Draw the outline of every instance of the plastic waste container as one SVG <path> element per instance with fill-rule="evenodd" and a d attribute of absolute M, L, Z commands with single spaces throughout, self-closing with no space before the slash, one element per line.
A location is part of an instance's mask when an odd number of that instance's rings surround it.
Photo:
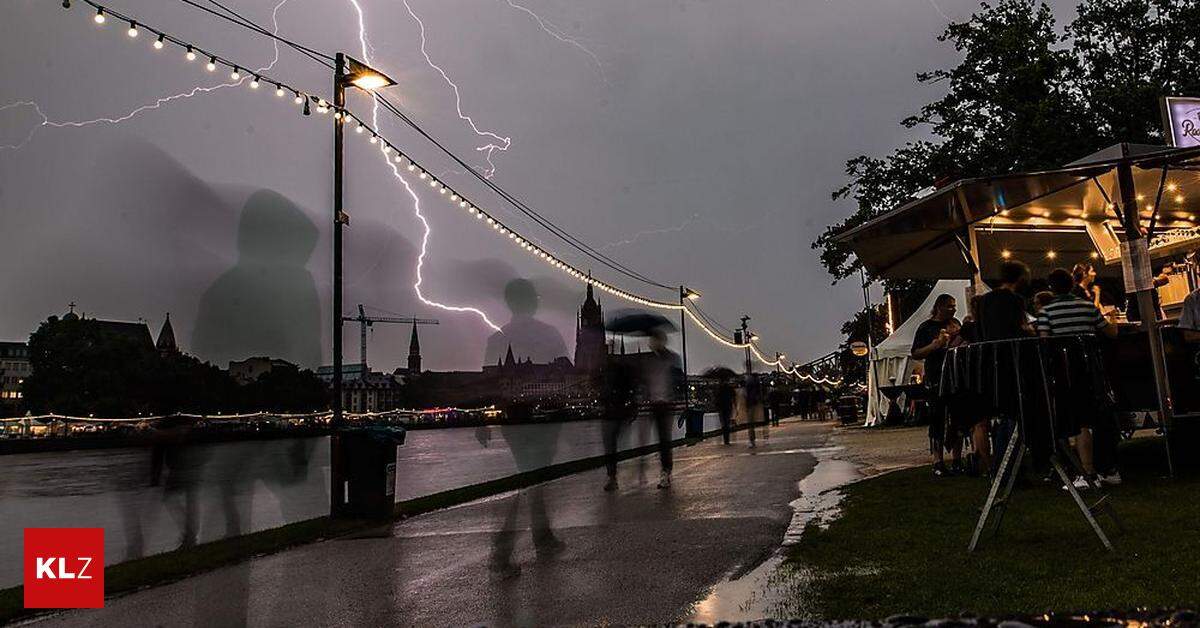
<path fill-rule="evenodd" d="M 683 411 L 683 419 L 685 427 L 685 436 L 690 439 L 701 439 L 704 435 L 704 426 L 703 421 L 704 415 L 702 411 L 698 409 L 687 409 Z"/>
<path fill-rule="evenodd" d="M 332 462 L 335 471 L 332 475 L 335 484 L 332 488 L 332 516 L 344 518 L 389 519 L 394 513 L 397 447 L 405 442 L 405 429 L 398 427 L 369 427 L 340 430 L 333 435 Z"/>

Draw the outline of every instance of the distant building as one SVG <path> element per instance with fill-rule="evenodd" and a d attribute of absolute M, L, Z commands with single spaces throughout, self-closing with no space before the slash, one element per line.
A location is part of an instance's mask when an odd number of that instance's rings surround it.
<path fill-rule="evenodd" d="M 170 318 L 170 314 L 167 313 L 156 343 L 156 348 L 163 356 L 167 355 L 174 354 L 179 352 Z"/>
<path fill-rule="evenodd" d="M 74 303 L 71 303 L 69 312 L 62 316 L 62 321 L 79 321 L 102 335 L 128 340 L 140 348 L 152 352 L 157 350 L 148 325 L 143 321 L 134 322 L 102 320 L 79 315 L 74 312 Z"/>
<path fill-rule="evenodd" d="M 356 413 L 387 411 L 400 408 L 404 392 L 404 388 L 399 380 L 394 376 L 390 374 L 376 372 L 369 372 L 365 376 L 344 381 L 342 393 L 344 411 Z"/>
<path fill-rule="evenodd" d="M 276 368 L 298 368 L 295 364 L 282 359 L 266 357 L 251 357 L 240 361 L 230 361 L 228 367 L 228 371 L 233 380 L 240 385 L 245 385 L 255 381 L 262 375 L 271 371 Z"/>
<path fill-rule="evenodd" d="M 352 379 L 358 379 L 364 376 L 366 372 L 363 364 L 342 364 L 342 378 L 344 383 Z M 334 369 L 332 365 L 325 365 L 319 367 L 316 373 L 319 378 L 327 384 L 333 382 Z"/>
<path fill-rule="evenodd" d="M 27 344 L 23 342 L 0 342 L 0 414 L 14 414 L 19 410 L 23 396 L 21 386 L 25 378 L 29 376 L 31 372 L 29 350 Z"/>
<path fill-rule="evenodd" d="M 421 373 L 421 359 L 420 346 L 416 322 L 414 322 L 412 328 L 409 353 L 407 363 L 408 373 L 412 375 L 417 375 Z"/>
<path fill-rule="evenodd" d="M 577 322 L 575 354 L 574 366 L 585 373 L 596 374 L 602 369 L 606 361 L 607 351 L 606 335 L 602 308 L 595 298 L 592 285 L 588 283 L 586 290 L 586 297 L 578 313 Z"/>

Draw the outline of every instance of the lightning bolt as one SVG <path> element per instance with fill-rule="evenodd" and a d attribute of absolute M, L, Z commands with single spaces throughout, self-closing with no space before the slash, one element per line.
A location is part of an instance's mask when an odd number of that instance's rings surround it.
<path fill-rule="evenodd" d="M 129 120 L 144 112 L 158 109 L 164 105 L 177 100 L 189 99 L 199 94 L 206 94 L 222 89 L 241 85 L 252 77 L 246 76 L 234 81 L 230 81 L 208 86 L 197 86 L 185 92 L 158 98 L 152 103 L 140 106 L 122 115 L 114 117 L 103 117 L 79 121 L 52 121 L 35 101 L 19 101 L 0 106 L 0 111 L 17 106 L 30 107 L 41 120 L 28 133 L 24 140 L 16 144 L 0 145 L 0 149 L 19 150 L 29 143 L 34 137 L 39 129 L 46 127 L 57 128 L 80 128 L 103 124 L 115 125 Z M 262 73 L 271 70 L 279 60 L 279 43 L 273 40 L 273 57 L 269 64 L 257 69 L 254 73 Z M 272 10 L 273 33 L 279 33 L 278 12 L 290 0 L 280 0 Z"/>
<path fill-rule="evenodd" d="M 420 50 L 428 65 L 440 74 L 443 79 L 450 87 L 454 93 L 456 109 L 458 117 L 469 125 L 475 134 L 490 140 L 487 144 L 475 148 L 483 154 L 488 165 L 483 174 L 490 179 L 495 173 L 496 167 L 492 159 L 496 151 L 507 151 L 511 144 L 511 138 L 501 136 L 491 131 L 481 130 L 472 118 L 463 112 L 459 86 L 455 83 L 443 69 L 432 60 L 426 48 L 427 42 L 426 31 L 424 23 L 414 11 L 407 0 L 402 0 L 407 12 L 418 23 L 420 39 Z M 364 56 L 366 50 L 365 37 L 361 36 L 360 30 L 360 39 L 363 43 Z M 352 0 L 357 8 L 357 0 Z M 360 9 L 360 28 L 362 23 Z"/>
<path fill-rule="evenodd" d="M 589 57 L 596 67 L 605 85 L 610 86 L 604 67 L 596 54 L 576 39 L 564 34 L 558 27 L 543 18 L 533 11 L 526 7 L 515 3 L 511 0 L 505 0 L 509 7 L 525 13 L 532 17 L 543 31 L 559 41 L 576 48 Z"/>
<path fill-rule="evenodd" d="M 502 330 L 482 310 L 473 307 L 450 305 L 431 300 L 424 295 L 421 288 L 424 280 L 422 272 L 432 230 L 430 224 L 421 210 L 420 199 L 409 180 L 402 175 L 398 165 L 389 160 L 385 160 L 393 175 L 402 185 L 412 201 L 414 214 L 422 225 L 423 232 L 416 268 L 416 279 L 413 288 L 419 300 L 426 305 L 446 311 L 475 314 L 487 325 L 495 331 Z M 357 14 L 358 34 L 363 61 L 371 65 L 371 48 L 366 32 L 364 11 L 357 0 L 349 0 Z M 421 49 L 427 61 L 440 72 L 445 79 L 453 85 L 448 76 L 433 64 L 425 50 L 424 24 L 421 24 Z M 379 103 L 373 97 L 372 108 L 372 127 L 380 129 L 378 117 Z M 469 122 L 477 134 L 482 134 L 468 116 L 464 116 L 460 105 L 459 116 Z M 404 4 L 412 16 L 420 22 L 406 0 Z M 458 100 L 458 91 L 455 85 L 456 103 Z M 505 151 L 509 145 L 505 138 Z"/>
<path fill-rule="evenodd" d="M 699 213 L 694 213 L 690 217 L 680 224 L 675 226 L 669 227 L 639 231 L 624 239 L 613 242 L 607 243 L 599 247 L 600 250 L 606 250 L 634 244 L 642 237 L 647 236 L 680 232 L 684 230 L 699 218 Z"/>

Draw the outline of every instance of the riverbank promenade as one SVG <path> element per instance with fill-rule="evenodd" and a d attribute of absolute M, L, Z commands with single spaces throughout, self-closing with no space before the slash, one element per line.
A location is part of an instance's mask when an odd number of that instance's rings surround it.
<path fill-rule="evenodd" d="M 487 625 L 634 624 L 688 620 L 715 586 L 749 571 L 777 550 L 793 514 L 789 503 L 798 498 L 798 483 L 812 472 L 833 428 L 828 424 L 785 421 L 751 449 L 743 431 L 726 447 L 716 435 L 694 446 L 675 448 L 672 487 L 658 490 L 659 461 L 655 454 L 620 463 L 618 490 L 604 492 L 605 469 L 587 471 L 520 491 L 510 492 L 402 521 L 369 535 L 320 542 L 262 557 L 176 582 L 107 600 L 106 608 L 49 615 L 36 623 L 42 626 L 122 626 L 137 625 L 216 626 Z"/>

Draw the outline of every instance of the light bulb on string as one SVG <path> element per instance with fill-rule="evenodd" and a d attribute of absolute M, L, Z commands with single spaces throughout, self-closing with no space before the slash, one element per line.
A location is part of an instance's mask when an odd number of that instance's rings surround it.
<path fill-rule="evenodd" d="M 276 96 L 281 98 L 285 95 L 285 91 L 282 85 L 277 84 Z"/>
<path fill-rule="evenodd" d="M 294 100 L 295 104 L 301 104 L 306 101 L 305 100 L 300 94 L 297 90 L 293 93 L 295 94 Z"/>
<path fill-rule="evenodd" d="M 258 89 L 260 86 L 260 82 L 259 78 L 256 74 L 250 84 L 251 89 Z"/>
<path fill-rule="evenodd" d="M 196 60 L 196 55 L 191 45 L 189 45 L 186 52 L 185 56 L 186 60 L 190 62 Z"/>
<path fill-rule="evenodd" d="M 410 162 L 408 166 L 407 165 L 407 170 L 411 172 L 415 170 L 417 166 L 413 163 Z"/>
<path fill-rule="evenodd" d="M 101 7 L 99 7 L 93 19 L 96 24 L 104 24 L 106 20 L 104 9 Z"/>
<path fill-rule="evenodd" d="M 211 72 L 215 71 L 216 67 L 217 67 L 216 60 L 215 56 L 210 56 L 210 59 L 206 66 L 207 71 Z"/>
<path fill-rule="evenodd" d="M 430 186 L 431 188 L 439 186 L 438 185 L 438 181 L 435 179 L 431 179 L 430 182 Z"/>
<path fill-rule="evenodd" d="M 424 180 L 426 180 L 429 176 L 427 172 L 423 171 L 419 174 L 419 179 Z"/>
<path fill-rule="evenodd" d="M 398 153 L 394 157 L 394 162 L 398 164 L 401 162 L 403 158 L 402 155 Z"/>
<path fill-rule="evenodd" d="M 364 132 L 364 125 L 360 122 L 356 128 L 355 132 L 360 134 Z"/>
<path fill-rule="evenodd" d="M 239 66 L 234 66 L 230 74 L 230 79 L 237 81 L 241 79 Z"/>
<path fill-rule="evenodd" d="M 370 145 L 371 144 L 375 144 L 379 141 L 377 135 L 373 134 L 369 140 Z"/>
<path fill-rule="evenodd" d="M 152 47 L 157 50 L 163 49 L 165 36 L 160 34 L 154 42 Z"/>
<path fill-rule="evenodd" d="M 342 118 L 343 114 L 339 111 L 335 111 L 333 115 L 334 120 L 339 120 Z"/>
<path fill-rule="evenodd" d="M 134 38 L 138 36 L 137 22 L 131 22 L 127 33 L 129 37 Z"/>

